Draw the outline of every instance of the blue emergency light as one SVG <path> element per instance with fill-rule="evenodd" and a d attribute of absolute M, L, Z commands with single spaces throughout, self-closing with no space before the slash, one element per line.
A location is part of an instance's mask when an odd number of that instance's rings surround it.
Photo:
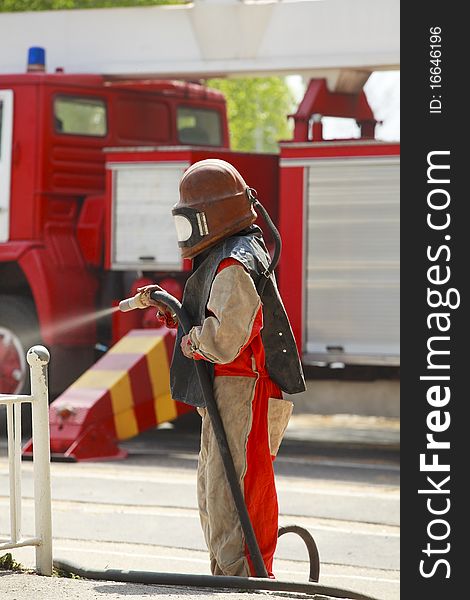
<path fill-rule="evenodd" d="M 41 72 L 45 71 L 45 49 L 41 47 L 32 47 L 28 49 L 28 53 L 27 72 Z"/>

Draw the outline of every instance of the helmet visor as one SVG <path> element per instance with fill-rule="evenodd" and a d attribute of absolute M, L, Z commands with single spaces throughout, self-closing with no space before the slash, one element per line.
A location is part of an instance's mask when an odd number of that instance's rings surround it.
<path fill-rule="evenodd" d="M 192 234 L 193 228 L 190 220 L 186 216 L 179 214 L 174 215 L 174 219 L 176 230 L 178 242 L 185 242 L 190 239 Z"/>

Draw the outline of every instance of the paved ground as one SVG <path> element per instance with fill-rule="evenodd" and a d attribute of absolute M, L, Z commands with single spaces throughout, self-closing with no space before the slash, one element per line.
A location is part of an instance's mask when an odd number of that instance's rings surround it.
<path fill-rule="evenodd" d="M 359 417 L 318 417 L 301 415 L 294 418 L 276 464 L 281 524 L 296 523 L 309 529 L 318 542 L 322 566 L 320 583 L 368 593 L 382 600 L 397 600 L 399 596 L 399 509 L 398 422 L 390 419 Z M 53 463 L 54 555 L 90 568 L 103 569 L 108 568 L 209 574 L 207 554 L 199 524 L 196 505 L 195 474 L 198 445 L 198 433 L 159 429 L 126 443 L 131 455 L 126 461 L 102 463 Z M 2 575 L 0 579 L 0 596 L 13 600 L 53 600 L 60 598 L 88 600 L 93 598 L 146 598 L 150 595 L 164 595 L 171 598 L 187 597 L 186 591 L 151 587 L 135 589 L 125 584 L 68 580 L 49 580 L 29 575 Z M 308 567 L 305 546 L 295 535 L 280 538 L 273 571 L 279 579 L 307 581 Z M 8 537 L 8 483 L 5 444 L 0 443 L 0 537 Z M 23 470 L 23 533 L 33 534 L 32 472 L 30 463 L 25 463 Z M 34 566 L 33 549 L 23 548 L 13 551 L 15 559 L 28 566 Z M 193 595 L 220 598 L 220 594 L 192 591 Z M 225 592 L 223 597 L 238 600 L 237 593 Z"/>
<path fill-rule="evenodd" d="M 105 581 L 95 581 L 37 577 L 36 575 L 21 575 L 13 573 L 0 573 L 0 598 L 11 600 L 62 600 L 118 600 L 129 597 L 133 600 L 148 600 L 152 597 L 162 597 L 173 600 L 201 600 L 202 596 L 206 600 L 246 600 L 247 593 L 226 589 L 217 590 L 195 589 L 150 585 L 143 585 Z M 256 591 L 251 591 L 249 594 L 260 600 L 281 600 L 305 597 L 285 592 L 281 593 Z M 322 595 L 315 595 L 312 600 L 332 600 Z"/>

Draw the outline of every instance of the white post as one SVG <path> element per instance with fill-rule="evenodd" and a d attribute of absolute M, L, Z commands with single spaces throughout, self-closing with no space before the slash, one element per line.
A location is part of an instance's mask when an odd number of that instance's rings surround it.
<path fill-rule="evenodd" d="M 36 537 L 40 539 L 40 544 L 36 548 L 36 567 L 39 573 L 50 576 L 52 572 L 52 527 L 51 504 L 50 455 L 48 402 L 47 368 L 50 358 L 48 350 L 42 346 L 34 346 L 27 352 L 27 360 L 30 366 L 31 379 L 33 445 L 34 483 L 35 509 L 35 521 Z"/>
<path fill-rule="evenodd" d="M 7 404 L 7 424 L 9 471 L 10 495 L 10 530 L 12 542 L 18 542 L 21 538 L 21 404 Z"/>

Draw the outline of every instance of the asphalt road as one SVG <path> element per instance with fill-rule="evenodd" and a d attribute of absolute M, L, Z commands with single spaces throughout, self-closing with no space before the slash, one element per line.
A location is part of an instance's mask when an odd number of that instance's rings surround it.
<path fill-rule="evenodd" d="M 199 523 L 196 499 L 197 432 L 160 429 L 145 434 L 125 444 L 131 455 L 126 461 L 95 463 L 52 463 L 54 555 L 90 568 L 109 568 L 209 574 L 207 553 Z M 337 447 L 289 438 L 284 442 L 275 465 L 280 509 L 280 524 L 300 524 L 313 534 L 320 551 L 321 565 L 320 583 L 365 592 L 383 600 L 399 599 L 399 472 L 397 452 L 369 447 L 347 448 L 344 444 Z M 306 550 L 301 540 L 290 533 L 279 540 L 274 566 L 277 578 L 301 581 L 308 580 L 308 566 Z M 0 537 L 8 538 L 8 465 L 5 456 L 5 440 L 0 440 Z M 33 535 L 32 465 L 26 461 L 23 468 L 23 534 Z M 14 558 L 28 566 L 34 566 L 34 551 L 28 547 L 13 551 Z"/>

